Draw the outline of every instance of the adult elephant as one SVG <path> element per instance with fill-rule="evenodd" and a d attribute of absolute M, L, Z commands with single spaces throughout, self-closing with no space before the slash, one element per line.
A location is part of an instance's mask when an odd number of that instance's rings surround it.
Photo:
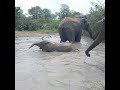
<path fill-rule="evenodd" d="M 82 33 L 82 30 L 86 30 L 89 34 L 92 39 L 92 30 L 91 30 L 89 25 L 86 19 L 84 18 L 73 18 L 67 17 L 63 19 L 59 25 L 59 29 L 58 27 L 59 33 L 61 40 L 60 42 L 66 42 L 67 40 L 72 43 L 76 42 L 80 42 Z"/>
<path fill-rule="evenodd" d="M 103 20 L 98 21 L 98 24 L 102 25 L 100 26 L 100 30 L 95 40 L 89 47 L 85 52 L 85 53 L 89 58 L 90 56 L 89 52 L 103 41 L 105 40 L 105 18 L 101 19 Z"/>

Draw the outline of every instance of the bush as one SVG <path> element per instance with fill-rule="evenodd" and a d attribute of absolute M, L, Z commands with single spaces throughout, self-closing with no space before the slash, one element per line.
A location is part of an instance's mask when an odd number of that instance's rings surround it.
<path fill-rule="evenodd" d="M 60 21 L 61 20 L 52 20 L 50 24 L 50 28 L 53 29 L 58 29 L 58 28 Z"/>
<path fill-rule="evenodd" d="M 103 5 L 99 3 L 93 3 L 91 4 L 95 7 L 91 7 L 89 12 L 91 13 L 87 15 L 86 15 L 88 19 L 88 21 L 93 32 L 93 36 L 94 35 L 98 32 L 99 32 L 99 27 L 100 25 L 96 23 L 103 18 L 104 16 L 105 18 L 105 7 L 103 3 Z"/>
<path fill-rule="evenodd" d="M 18 19 L 17 22 L 15 24 L 15 28 L 20 31 L 27 30 L 27 31 L 31 31 L 41 29 L 53 29 L 51 30 L 56 29 L 57 29 L 60 22 L 59 20 L 50 20 L 52 21 L 48 20 L 50 21 L 43 19 L 35 19 L 24 17 L 20 18 L 19 17 L 19 21 Z"/>

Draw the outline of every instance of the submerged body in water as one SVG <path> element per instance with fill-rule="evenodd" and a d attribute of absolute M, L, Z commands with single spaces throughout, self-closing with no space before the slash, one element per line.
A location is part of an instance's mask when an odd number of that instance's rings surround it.
<path fill-rule="evenodd" d="M 38 43 L 33 43 L 29 48 L 33 47 L 35 45 L 39 47 L 41 47 L 39 48 L 43 50 L 41 51 L 52 52 L 72 52 L 79 51 L 79 49 L 74 49 L 71 45 L 67 45 L 60 43 L 52 42 L 45 40 L 42 41 Z"/>

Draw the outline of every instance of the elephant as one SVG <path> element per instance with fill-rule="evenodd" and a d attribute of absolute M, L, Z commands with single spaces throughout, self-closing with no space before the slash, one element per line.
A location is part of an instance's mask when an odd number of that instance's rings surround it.
<path fill-rule="evenodd" d="M 66 42 L 67 40 L 71 43 L 80 42 L 82 33 L 82 30 L 86 30 L 89 34 L 92 39 L 92 31 L 89 25 L 89 24 L 85 18 L 75 18 L 67 17 L 63 19 L 60 23 L 58 28 L 59 34 L 61 41 L 59 42 Z"/>
<path fill-rule="evenodd" d="M 94 41 L 85 52 L 85 53 L 89 58 L 90 56 L 89 52 L 103 41 L 105 40 L 105 17 L 103 18 L 97 22 L 97 23 L 101 25 L 100 28 L 100 30 L 95 40 Z"/>
<path fill-rule="evenodd" d="M 33 47 L 35 45 L 39 47 L 41 47 L 39 48 L 43 50 L 41 51 L 50 52 L 72 52 L 79 51 L 79 49 L 72 49 L 74 48 L 70 45 L 66 45 L 61 43 L 52 42 L 45 40 L 42 41 L 38 43 L 33 43 L 29 48 Z"/>

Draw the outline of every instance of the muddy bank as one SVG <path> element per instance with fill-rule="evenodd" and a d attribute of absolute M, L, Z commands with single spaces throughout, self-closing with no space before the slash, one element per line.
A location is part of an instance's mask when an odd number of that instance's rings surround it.
<path fill-rule="evenodd" d="M 35 42 L 38 42 L 42 40 L 42 36 L 46 40 L 50 40 L 52 41 L 59 42 L 60 40 L 58 33 L 48 33 L 28 32 L 15 32 L 16 36 L 15 41 L 15 90 L 104 90 L 105 84 L 105 45 L 106 44 L 102 43 L 90 52 L 91 56 L 92 57 L 87 57 L 84 52 L 87 48 L 93 41 L 88 37 L 86 37 L 82 36 L 81 42 L 76 44 L 73 45 L 81 50 L 78 52 L 43 52 L 36 46 L 30 49 L 28 49 L 31 44 Z"/>
<path fill-rule="evenodd" d="M 44 35 L 47 35 L 45 36 L 52 34 L 57 34 L 55 33 L 47 33 L 36 31 L 15 31 L 15 35 L 16 39 L 18 37 L 40 37 Z"/>

